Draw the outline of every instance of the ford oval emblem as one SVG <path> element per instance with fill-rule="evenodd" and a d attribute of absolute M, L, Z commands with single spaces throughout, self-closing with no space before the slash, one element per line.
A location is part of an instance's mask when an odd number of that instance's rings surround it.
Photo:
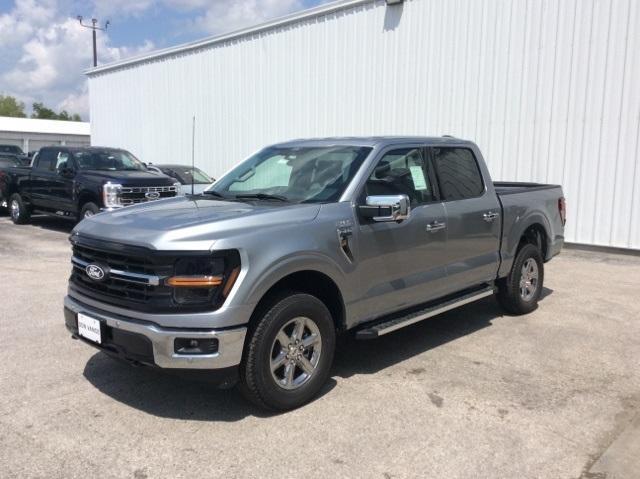
<path fill-rule="evenodd" d="M 156 192 L 147 192 L 146 194 L 145 192 L 145 197 L 149 200 L 154 200 L 160 198 L 160 193 Z"/>
<path fill-rule="evenodd" d="M 88 264 L 85 269 L 87 276 L 93 280 L 98 281 L 102 281 L 105 276 L 105 272 L 103 268 L 97 265 L 93 264 Z"/>

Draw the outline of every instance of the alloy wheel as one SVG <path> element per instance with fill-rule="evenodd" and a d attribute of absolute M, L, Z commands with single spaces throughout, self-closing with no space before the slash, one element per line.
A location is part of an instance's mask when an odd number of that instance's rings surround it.
<path fill-rule="evenodd" d="M 533 258 L 529 258 L 523 263 L 519 285 L 521 298 L 525 301 L 530 301 L 534 296 L 538 287 L 538 281 L 539 275 L 537 262 Z"/>
<path fill-rule="evenodd" d="M 284 325 L 277 334 L 271 347 L 270 368 L 272 376 L 278 386 L 287 390 L 295 390 L 305 384 L 313 377 L 317 370 L 322 349 L 322 340 L 319 328 L 312 319 L 305 317 L 296 317 Z"/>

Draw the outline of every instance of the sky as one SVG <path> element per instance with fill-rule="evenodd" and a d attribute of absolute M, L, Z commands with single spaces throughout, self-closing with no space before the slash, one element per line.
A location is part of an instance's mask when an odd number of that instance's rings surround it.
<path fill-rule="evenodd" d="M 108 30 L 98 33 L 98 64 L 104 64 L 156 49 L 164 48 L 231 31 L 324 3 L 330 0 L 64 0 L 0 0 L 0 94 L 14 96 L 24 103 L 29 114 L 32 102 L 41 102 L 57 111 L 64 110 L 81 115 L 84 120 L 89 120 L 89 107 L 87 85 L 83 71 L 92 66 L 91 30 L 81 27 L 76 17 L 81 14 L 85 19 L 98 18 L 100 26 L 110 19 Z"/>

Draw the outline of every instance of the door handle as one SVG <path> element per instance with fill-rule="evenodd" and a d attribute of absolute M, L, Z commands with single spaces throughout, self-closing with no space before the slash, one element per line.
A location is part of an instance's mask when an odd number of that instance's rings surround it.
<path fill-rule="evenodd" d="M 491 222 L 499 216 L 499 214 L 495 212 L 490 212 L 492 211 L 483 214 L 483 219 L 487 222 Z"/>
<path fill-rule="evenodd" d="M 435 221 L 427 225 L 426 228 L 427 233 L 428 232 L 433 232 L 444 229 L 446 226 L 446 224 L 442 222 Z"/>

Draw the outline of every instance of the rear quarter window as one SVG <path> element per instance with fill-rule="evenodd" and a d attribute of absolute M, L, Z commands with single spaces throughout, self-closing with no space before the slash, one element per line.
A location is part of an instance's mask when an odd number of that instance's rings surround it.
<path fill-rule="evenodd" d="M 437 173 L 440 190 L 442 198 L 448 201 L 465 199 L 481 196 L 484 191 L 484 186 L 481 174 L 476 159 L 471 150 L 466 148 L 444 147 L 437 147 L 433 149 L 434 165 Z"/>

